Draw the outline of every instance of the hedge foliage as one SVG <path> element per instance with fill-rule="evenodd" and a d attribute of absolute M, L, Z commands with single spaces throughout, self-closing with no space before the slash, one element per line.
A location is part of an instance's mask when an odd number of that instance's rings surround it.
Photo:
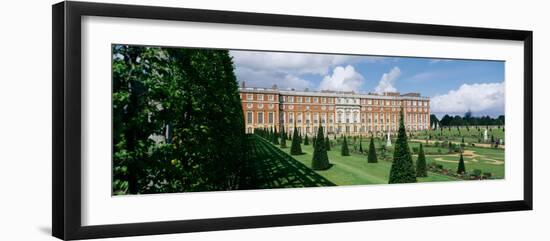
<path fill-rule="evenodd" d="M 232 60 L 227 50 L 147 47 L 123 45 L 112 45 L 113 92 L 112 97 L 113 129 L 113 194 L 157 193 L 237 189 L 246 151 L 246 138 L 244 128 L 244 119 Z"/>

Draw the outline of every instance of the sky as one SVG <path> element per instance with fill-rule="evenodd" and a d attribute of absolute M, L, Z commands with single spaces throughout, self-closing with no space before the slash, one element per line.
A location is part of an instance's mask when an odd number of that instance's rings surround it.
<path fill-rule="evenodd" d="M 493 117 L 504 114 L 504 61 L 443 59 L 425 58 L 343 55 L 252 51 L 242 51 L 230 50 L 235 66 L 235 71 L 239 82 L 245 81 L 247 87 L 270 87 L 276 84 L 280 89 L 311 90 L 330 90 L 353 91 L 361 93 L 369 93 L 398 92 L 402 93 L 417 92 L 423 96 L 430 97 L 431 113 L 435 114 L 440 117 L 446 114 L 453 115 L 461 115 L 470 110 L 474 116 L 489 115 Z"/>

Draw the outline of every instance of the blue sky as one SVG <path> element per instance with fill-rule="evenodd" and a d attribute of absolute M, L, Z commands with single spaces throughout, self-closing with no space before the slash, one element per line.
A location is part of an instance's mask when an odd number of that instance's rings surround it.
<path fill-rule="evenodd" d="M 230 51 L 235 63 L 237 79 L 241 82 L 245 81 L 247 86 L 254 87 L 270 87 L 276 83 L 280 89 L 291 89 L 302 90 L 306 88 L 313 90 L 342 90 L 366 93 L 371 92 L 382 93 L 387 91 L 408 92 L 419 92 L 424 96 L 431 97 L 431 111 L 439 116 L 446 114 L 461 115 L 470 109 L 475 116 L 484 115 L 498 116 L 504 113 L 504 62 L 500 61 L 444 59 L 399 57 L 365 56 L 318 54 L 246 51 Z"/>

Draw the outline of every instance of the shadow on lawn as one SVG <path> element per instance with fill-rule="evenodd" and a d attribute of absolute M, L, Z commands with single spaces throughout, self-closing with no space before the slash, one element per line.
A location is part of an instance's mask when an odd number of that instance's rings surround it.
<path fill-rule="evenodd" d="M 248 189 L 292 188 L 301 187 L 335 186 L 335 184 L 329 181 L 315 172 L 311 169 L 295 159 L 294 158 L 260 137 L 251 135 L 249 138 L 249 168 L 250 172 Z"/>

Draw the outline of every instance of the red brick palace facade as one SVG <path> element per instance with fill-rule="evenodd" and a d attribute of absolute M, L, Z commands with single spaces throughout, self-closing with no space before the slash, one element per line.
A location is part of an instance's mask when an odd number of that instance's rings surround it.
<path fill-rule="evenodd" d="M 314 134 L 320 123 L 328 134 L 362 135 L 395 133 L 398 127 L 400 107 L 403 107 L 406 127 L 409 132 L 430 129 L 430 115 L 429 98 L 421 96 L 417 93 L 402 94 L 393 92 L 387 92 L 382 95 L 370 93 L 362 94 L 352 92 L 330 91 L 310 91 L 280 90 L 276 87 L 270 88 L 258 88 L 243 87 L 239 88 L 247 133 L 253 133 L 254 128 L 273 127 L 279 130 L 283 124 L 286 131 L 293 131 L 295 122 L 300 133 L 309 135 Z"/>

